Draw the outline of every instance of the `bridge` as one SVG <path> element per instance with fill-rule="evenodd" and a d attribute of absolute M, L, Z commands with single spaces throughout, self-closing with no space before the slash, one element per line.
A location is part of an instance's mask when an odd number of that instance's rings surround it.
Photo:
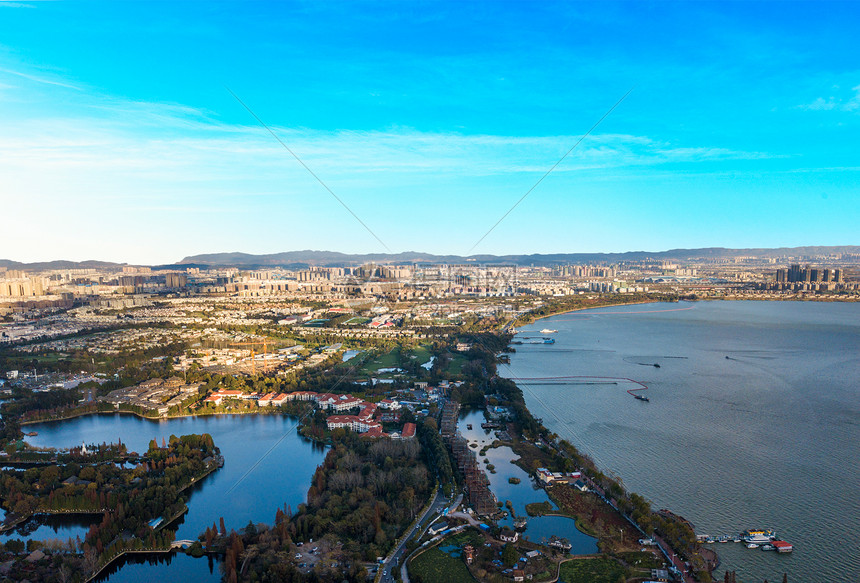
<path fill-rule="evenodd" d="M 590 376 L 555 376 L 553 377 L 513 377 L 514 381 L 532 382 L 536 384 L 567 384 L 572 385 L 581 384 L 586 385 L 613 384 L 617 385 L 620 382 L 627 382 L 635 384 L 639 386 L 638 388 L 628 389 L 626 392 L 632 396 L 636 397 L 636 392 L 649 389 L 644 383 L 630 378 L 624 377 Z"/>
<path fill-rule="evenodd" d="M 199 541 L 189 540 L 176 540 L 171 543 L 171 549 L 176 549 L 180 548 L 184 549 Z"/>

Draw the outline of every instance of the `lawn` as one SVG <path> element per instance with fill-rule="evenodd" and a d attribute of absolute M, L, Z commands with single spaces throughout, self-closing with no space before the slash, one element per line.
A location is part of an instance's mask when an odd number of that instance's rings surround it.
<path fill-rule="evenodd" d="M 597 558 L 595 559 L 576 559 L 566 562 L 561 565 L 559 581 L 563 583 L 618 583 L 625 580 L 625 569 L 615 560 L 607 558 Z"/>
<path fill-rule="evenodd" d="M 360 372 L 364 374 L 371 374 L 375 373 L 382 368 L 394 368 L 399 367 L 400 357 L 400 347 L 396 347 L 388 353 L 384 353 L 370 360 L 361 368 Z"/>
<path fill-rule="evenodd" d="M 649 552 L 635 551 L 637 552 L 630 552 L 620 553 L 618 556 L 626 563 L 630 566 L 639 569 L 644 569 L 648 570 L 658 568 L 662 568 L 663 564 L 662 558 L 655 557 L 653 553 Z"/>
<path fill-rule="evenodd" d="M 468 361 L 466 357 L 456 354 L 452 356 L 448 368 L 448 372 L 453 375 L 460 375 L 462 372 L 462 366 Z"/>
<path fill-rule="evenodd" d="M 410 579 L 416 583 L 474 583 L 475 581 L 461 558 L 455 558 L 434 547 L 413 558 L 408 567 Z"/>
<path fill-rule="evenodd" d="M 446 538 L 444 542 L 445 545 L 465 546 L 467 544 L 471 544 L 477 548 L 484 544 L 485 539 L 483 535 L 471 528 L 470 528 L 453 536 Z"/>
<path fill-rule="evenodd" d="M 410 356 L 414 356 L 417 363 L 420 365 L 426 364 L 430 359 L 432 355 L 428 349 L 424 346 L 420 346 L 410 351 Z"/>

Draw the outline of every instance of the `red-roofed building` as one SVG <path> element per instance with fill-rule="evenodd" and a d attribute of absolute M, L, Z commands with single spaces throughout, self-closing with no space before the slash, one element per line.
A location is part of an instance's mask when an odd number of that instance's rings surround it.
<path fill-rule="evenodd" d="M 366 420 L 371 420 L 376 410 L 376 405 L 372 403 L 362 402 L 363 407 L 358 416 L 360 418 Z"/>
<path fill-rule="evenodd" d="M 271 403 L 272 406 L 279 406 L 283 405 L 286 401 L 290 400 L 288 394 L 281 393 L 272 398 Z"/>
<path fill-rule="evenodd" d="M 296 400 L 305 401 L 316 400 L 317 393 L 308 391 L 298 391 L 296 392 L 290 393 L 287 395 L 290 400 Z"/>
<path fill-rule="evenodd" d="M 409 439 L 414 438 L 416 431 L 416 424 L 409 422 L 411 423 L 405 423 L 402 430 L 401 435 L 401 439 Z"/>
<path fill-rule="evenodd" d="M 262 407 L 265 406 L 269 406 L 272 404 L 272 400 L 276 397 L 276 393 L 272 392 L 267 394 L 266 394 L 258 399 L 258 405 Z"/>
<path fill-rule="evenodd" d="M 774 540 L 770 542 L 776 549 L 780 553 L 788 553 L 793 551 L 793 546 L 789 543 L 785 541 L 779 540 Z"/>
<path fill-rule="evenodd" d="M 329 408 L 338 412 L 348 411 L 352 409 L 364 406 L 365 402 L 361 399 L 352 396 L 342 395 L 329 404 Z"/>
<path fill-rule="evenodd" d="M 386 435 L 383 431 L 381 426 L 377 425 L 368 429 L 366 432 L 361 434 L 365 437 L 369 437 L 373 438 L 382 437 L 386 437 Z"/>
<path fill-rule="evenodd" d="M 330 430 L 338 428 L 344 428 L 362 434 L 366 433 L 370 436 L 380 437 L 385 435 L 382 431 L 382 427 L 380 423 L 372 421 L 367 421 L 360 419 L 356 416 L 348 415 L 334 415 L 327 418 L 327 426 Z"/>
<path fill-rule="evenodd" d="M 212 403 L 216 406 L 220 405 L 223 400 L 224 397 L 221 395 L 216 393 L 207 397 L 204 401 L 205 402 Z"/>

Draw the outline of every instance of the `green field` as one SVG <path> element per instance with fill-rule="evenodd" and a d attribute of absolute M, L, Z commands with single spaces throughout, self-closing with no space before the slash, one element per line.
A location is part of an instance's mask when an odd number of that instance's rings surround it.
<path fill-rule="evenodd" d="M 445 546 L 449 545 L 464 546 L 467 544 L 471 544 L 477 548 L 484 544 L 485 539 L 480 533 L 473 529 L 470 528 L 447 538 L 443 541 Z"/>
<path fill-rule="evenodd" d="M 410 357 L 415 356 L 414 360 L 420 365 L 426 364 L 430 359 L 432 355 L 428 349 L 424 346 L 420 346 L 410 351 Z"/>
<path fill-rule="evenodd" d="M 448 372 L 454 375 L 458 375 L 462 373 L 462 366 L 467 362 L 467 358 L 459 354 L 453 354 L 451 358 L 448 368 Z"/>
<path fill-rule="evenodd" d="M 662 568 L 663 564 L 664 564 L 662 560 L 655 557 L 653 553 L 637 551 L 638 552 L 632 552 L 620 553 L 618 556 L 626 563 L 633 568 L 650 570 L 656 568 Z"/>
<path fill-rule="evenodd" d="M 474 583 L 475 581 L 461 558 L 455 558 L 434 547 L 415 557 L 408 565 L 410 580 L 416 583 Z"/>
<path fill-rule="evenodd" d="M 576 559 L 563 563 L 561 567 L 559 579 L 560 583 L 618 583 L 625 580 L 625 570 L 616 560 L 605 558 L 597 558 L 595 559 Z"/>
<path fill-rule="evenodd" d="M 381 354 L 365 363 L 359 372 L 366 374 L 371 374 L 375 373 L 382 368 L 392 368 L 399 367 L 400 355 L 400 347 L 396 347 L 388 353 Z"/>

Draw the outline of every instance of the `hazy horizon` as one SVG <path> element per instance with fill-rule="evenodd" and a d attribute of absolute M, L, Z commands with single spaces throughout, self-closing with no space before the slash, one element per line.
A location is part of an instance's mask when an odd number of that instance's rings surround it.
<path fill-rule="evenodd" d="M 252 254 L 241 251 L 210 252 L 184 256 L 180 259 L 168 262 L 148 262 L 110 261 L 98 258 L 72 259 L 61 257 L 28 262 L 9 257 L 0 257 L 0 264 L 5 262 L 18 263 L 25 265 L 62 262 L 85 264 L 90 262 L 152 266 L 164 266 L 194 263 L 201 259 L 205 259 L 204 263 L 217 256 L 241 255 L 246 257 L 269 258 L 280 255 L 301 254 L 341 255 L 347 258 L 355 258 L 365 256 L 393 256 L 403 255 L 426 256 L 442 258 L 451 257 L 458 257 L 464 260 L 475 260 L 480 262 L 482 258 L 531 257 L 536 256 L 551 257 L 555 256 L 604 255 L 609 259 L 616 255 L 646 255 L 663 256 L 674 253 L 716 250 L 725 250 L 728 257 L 737 252 L 764 252 L 760 255 L 771 255 L 767 252 L 809 250 L 813 252 L 831 251 L 848 248 L 851 253 L 860 252 L 860 245 L 803 245 L 796 247 L 732 248 L 724 246 L 692 249 L 684 248 L 677 248 L 661 250 L 629 250 L 616 252 L 588 251 L 562 251 L 539 253 L 518 253 L 500 254 L 478 253 L 471 255 L 448 254 L 417 250 L 371 253 L 351 253 L 343 251 L 316 249 L 299 249 L 269 253 Z M 302 264 L 307 259 L 299 257 L 293 261 Z M 230 260 L 225 260 L 223 264 L 229 264 Z M 329 261 L 338 261 L 333 258 Z"/>

